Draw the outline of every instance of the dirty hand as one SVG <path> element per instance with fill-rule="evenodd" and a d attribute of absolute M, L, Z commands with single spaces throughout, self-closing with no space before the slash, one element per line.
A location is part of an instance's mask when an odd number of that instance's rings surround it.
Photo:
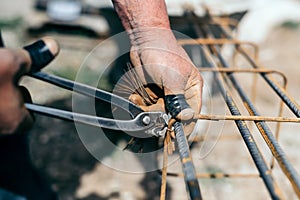
<path fill-rule="evenodd" d="M 56 42 L 49 38 L 42 39 L 33 44 L 28 46 L 23 49 L 14 49 L 0 48 L 0 134 L 10 134 L 28 130 L 32 124 L 33 120 L 29 112 L 24 105 L 24 101 L 30 101 L 30 95 L 26 88 L 18 86 L 18 81 L 24 74 L 38 70 L 46 65 L 58 54 L 59 48 Z"/>
<path fill-rule="evenodd" d="M 151 105 L 146 105 L 141 96 L 137 94 L 130 95 L 130 100 L 137 104 L 145 111 L 161 111 L 168 112 L 175 118 L 182 121 L 185 124 L 184 129 L 186 134 L 190 134 L 194 128 L 196 120 L 192 120 L 194 116 L 200 113 L 201 106 L 202 84 L 202 79 L 196 67 L 195 67 L 182 47 L 178 45 L 172 31 L 165 29 L 148 29 L 142 33 L 135 41 L 139 46 L 133 46 L 131 50 L 131 61 L 140 79 L 145 87 L 147 92 L 155 103 Z"/>
<path fill-rule="evenodd" d="M 138 77 L 146 88 L 147 93 L 154 101 L 150 106 L 145 103 L 141 95 L 136 94 L 130 95 L 130 100 L 137 104 L 146 111 L 157 111 L 157 110 L 170 112 L 173 117 L 186 123 L 184 127 L 186 134 L 190 134 L 195 126 L 195 120 L 192 120 L 194 116 L 200 112 L 201 106 L 201 99 L 203 82 L 201 76 L 196 68 L 192 63 L 188 56 L 181 46 L 179 46 L 171 30 L 164 0 L 151 0 L 147 1 L 141 0 L 112 0 L 114 4 L 115 9 L 119 16 L 125 29 L 129 35 L 132 47 L 131 52 L 131 60 Z"/>

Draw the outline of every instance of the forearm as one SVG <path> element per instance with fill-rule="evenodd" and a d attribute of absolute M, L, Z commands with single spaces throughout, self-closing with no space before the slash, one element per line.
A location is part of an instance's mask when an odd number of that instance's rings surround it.
<path fill-rule="evenodd" d="M 132 45 L 141 47 L 141 45 L 150 41 L 155 41 L 157 37 L 163 38 L 167 41 L 172 41 L 173 44 L 175 38 L 170 28 L 170 25 L 166 8 L 165 1 L 163 0 L 112 0 L 114 4 L 115 9 L 118 15 L 121 20 L 123 25 L 129 36 Z"/>
<path fill-rule="evenodd" d="M 124 27 L 128 31 L 134 29 L 141 29 L 150 27 L 165 28 L 170 28 L 169 23 L 166 7 L 164 0 L 112 0 L 116 11 L 120 18 Z"/>

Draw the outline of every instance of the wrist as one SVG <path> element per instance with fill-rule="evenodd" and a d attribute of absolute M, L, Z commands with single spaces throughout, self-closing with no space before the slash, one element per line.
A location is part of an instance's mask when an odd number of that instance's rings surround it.
<path fill-rule="evenodd" d="M 116 11 L 121 20 L 124 27 L 126 31 L 133 29 L 142 29 L 146 27 L 152 27 L 170 29 L 170 25 L 167 12 L 166 7 L 164 0 L 147 1 L 141 0 L 112 0 Z"/>
<path fill-rule="evenodd" d="M 128 32 L 133 50 L 136 48 L 141 50 L 142 49 L 149 49 L 151 48 L 165 50 L 176 50 L 178 46 L 179 46 L 175 37 L 171 29 L 152 27 L 146 27 L 144 28 L 138 29 L 134 29 Z"/>

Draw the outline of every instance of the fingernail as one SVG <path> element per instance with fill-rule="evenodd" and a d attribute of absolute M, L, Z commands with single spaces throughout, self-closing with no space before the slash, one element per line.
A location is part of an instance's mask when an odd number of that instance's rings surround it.
<path fill-rule="evenodd" d="M 188 108 L 183 110 L 178 114 L 178 115 L 177 117 L 181 120 L 189 120 L 193 118 L 195 113 L 194 110 L 190 109 L 192 108 Z"/>
<path fill-rule="evenodd" d="M 44 38 L 41 40 L 39 40 L 35 42 L 34 43 L 24 47 L 24 49 L 29 53 L 32 62 L 31 65 L 30 73 L 39 71 L 40 70 L 51 62 L 54 58 L 59 52 L 59 47 L 55 40 L 54 40 L 50 38 Z"/>
<path fill-rule="evenodd" d="M 41 39 L 45 42 L 45 43 L 49 50 L 52 54 L 54 57 L 59 53 L 60 49 L 58 44 L 54 39 L 47 37 L 45 37 Z"/>

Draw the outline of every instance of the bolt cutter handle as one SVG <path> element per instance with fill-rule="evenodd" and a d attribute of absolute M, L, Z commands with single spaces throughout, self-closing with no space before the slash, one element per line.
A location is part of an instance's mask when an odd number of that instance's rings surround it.
<path fill-rule="evenodd" d="M 27 109 L 37 113 L 66 120 L 80 123 L 97 127 L 128 132 L 141 132 L 135 135 L 141 137 L 145 137 L 156 136 L 155 131 L 161 129 L 166 125 L 163 119 L 164 113 L 160 112 L 143 112 L 139 114 L 134 118 L 130 120 L 120 120 L 108 118 L 94 116 L 67 111 L 48 107 L 35 104 L 25 103 Z"/>

